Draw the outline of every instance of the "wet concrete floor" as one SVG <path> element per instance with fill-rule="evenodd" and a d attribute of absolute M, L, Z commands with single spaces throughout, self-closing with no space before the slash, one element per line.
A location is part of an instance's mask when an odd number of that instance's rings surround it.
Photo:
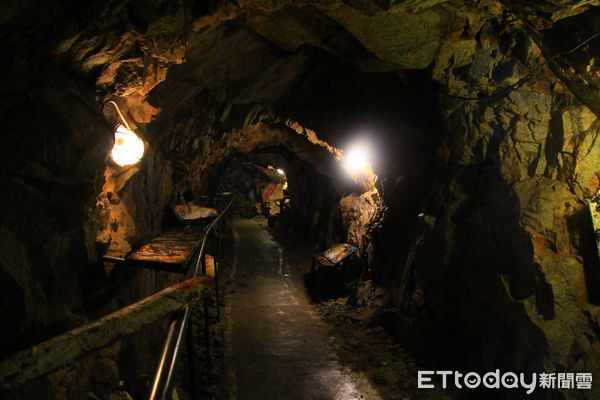
<path fill-rule="evenodd" d="M 329 348 L 327 335 L 323 323 L 314 313 L 301 284 L 301 272 L 292 270 L 284 260 L 282 249 L 255 219 L 237 219 L 234 224 L 236 238 L 234 266 L 235 270 L 235 290 L 231 297 L 229 314 L 231 323 L 229 364 L 233 370 L 233 384 L 232 397 L 242 400 L 259 399 L 347 400 L 354 399 L 380 399 L 364 377 L 347 371 L 340 365 L 333 350 Z"/>

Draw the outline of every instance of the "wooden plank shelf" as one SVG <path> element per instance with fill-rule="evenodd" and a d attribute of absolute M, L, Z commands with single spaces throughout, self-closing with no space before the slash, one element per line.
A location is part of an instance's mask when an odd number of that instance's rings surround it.
<path fill-rule="evenodd" d="M 204 236 L 204 232 L 173 230 L 161 235 L 130 253 L 123 259 L 119 259 L 107 256 L 102 258 L 104 261 L 115 262 L 122 262 L 132 265 L 164 271 L 185 273 L 189 266 L 189 262 L 193 256 L 197 248 L 201 243 Z"/>

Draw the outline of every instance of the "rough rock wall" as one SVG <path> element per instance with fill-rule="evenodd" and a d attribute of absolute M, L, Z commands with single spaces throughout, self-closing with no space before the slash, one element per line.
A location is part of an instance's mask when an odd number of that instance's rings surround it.
<path fill-rule="evenodd" d="M 411 294 L 402 294 L 413 305 L 422 301 L 430 317 L 448 328 L 457 353 L 463 356 L 467 367 L 582 372 L 600 373 L 596 297 L 598 262 L 594 254 L 592 232 L 584 200 L 599 189 L 600 155 L 598 116 L 584 105 L 546 68 L 534 75 L 528 73 L 548 59 L 519 24 L 507 25 L 493 19 L 478 21 L 470 14 L 470 25 L 479 26 L 478 38 L 455 42 L 454 58 L 442 57 L 434 66 L 433 77 L 447 86 L 445 118 L 450 135 L 440 149 L 440 155 L 453 169 L 446 190 L 426 212 L 422 235 L 415 241 L 414 257 L 405 267 L 412 270 Z M 564 391 L 566 397 L 575 396 L 574 392 Z M 595 387 L 589 398 L 598 395 Z"/>
<path fill-rule="evenodd" d="M 158 155 L 148 152 L 142 164 L 129 175 L 106 163 L 114 132 L 84 86 L 56 72 L 43 74 L 33 69 L 7 72 L 1 84 L 6 90 L 0 105 L 3 132 L 0 145 L 4 165 L 0 179 L 5 187 L 0 208 L 0 233 L 2 240 L 0 255 L 0 283 L 2 290 L 2 328 L 0 332 L 1 356 L 5 356 L 95 319 L 151 294 L 167 285 L 174 278 L 147 271 L 115 271 L 108 277 L 96 257 L 109 252 L 121 256 L 129 248 L 159 232 L 163 209 L 170 191 L 170 175 Z M 144 338 L 108 349 L 12 394 L 13 398 L 31 398 L 42 392 L 51 398 L 78 398 L 88 390 L 103 395 L 118 387 L 119 369 L 116 363 L 122 353 L 129 352 L 129 360 L 123 364 L 123 373 L 150 373 L 148 356 L 154 331 Z"/>
<path fill-rule="evenodd" d="M 142 242 L 147 241 L 162 231 L 162 219 L 172 191 L 171 170 L 169 166 L 152 147 L 147 147 L 143 159 L 140 164 L 130 168 L 121 168 L 115 165 L 108 165 L 105 171 L 105 182 L 95 204 L 88 210 L 91 216 L 88 226 L 88 233 L 95 245 L 94 250 L 96 254 L 102 255 L 106 254 L 121 258 Z"/>
<path fill-rule="evenodd" d="M 76 304 L 79 282 L 64 281 L 66 291 L 55 293 L 49 264 L 62 271 L 69 257 L 80 260 L 107 246 L 120 253 L 157 230 L 172 167 L 174 187 L 207 184 L 231 154 L 277 143 L 302 153 L 308 144 L 298 135 L 291 140 L 289 128 L 302 132 L 314 144 L 316 136 L 338 147 L 345 129 L 333 129 L 348 113 L 324 113 L 329 125 L 312 119 L 325 105 L 300 95 L 316 57 L 340 59 L 366 74 L 397 74 L 402 80 L 437 81 L 446 131 L 433 129 L 439 140 L 423 140 L 407 165 L 395 165 L 394 154 L 402 154 L 401 142 L 388 147 L 388 165 L 376 166 L 380 194 L 389 209 L 387 224 L 373 234 L 374 274 L 421 324 L 418 333 L 436 333 L 445 326 L 461 359 L 477 368 L 500 365 L 518 369 L 537 368 L 597 371 L 597 267 L 583 201 L 598 189 L 598 82 L 597 41 L 569 52 L 598 28 L 596 2 L 582 1 L 412 1 L 398 2 L 342 1 L 302 2 L 249 0 L 202 6 L 195 2 L 95 2 L 81 7 L 67 1 L 41 7 L 36 2 L 13 2 L 2 17 L 4 46 L 17 66 L 35 65 L 34 71 L 6 76 L 38 76 L 34 91 L 73 92 L 73 84 L 61 78 L 54 83 L 43 66 L 53 64 L 83 81 L 83 93 L 97 91 L 97 103 L 119 94 L 127 117 L 134 122 L 155 151 L 122 190 L 106 186 L 94 210 L 101 233 L 98 247 L 78 234 L 65 240 L 64 232 L 81 228 L 84 218 L 73 221 L 63 217 L 63 206 L 52 206 L 38 217 L 57 219 L 56 229 L 21 232 L 19 217 L 31 218 L 31 214 L 12 213 L 14 202 L 43 204 L 62 195 L 75 202 L 66 209 L 76 209 L 102 190 L 90 189 L 88 178 L 104 171 L 103 162 L 79 169 L 82 195 L 66 196 L 62 165 L 76 165 L 71 160 L 55 162 L 44 153 L 35 155 L 44 161 L 24 166 L 10 161 L 6 178 L 13 189 L 2 233 L 6 240 L 4 268 L 12 305 L 21 301 L 19 331 L 31 331 L 30 323 L 44 320 L 34 305 L 43 303 L 43 293 L 56 304 L 62 324 L 70 318 L 63 304 Z M 64 127 L 76 119 L 71 115 L 54 126 L 21 116 L 17 136 L 5 136 L 3 141 L 32 135 L 22 127 L 34 120 L 36 127 L 53 126 L 47 138 L 61 138 L 56 132 L 87 132 L 97 121 L 73 131 Z M 2 83 L 10 95 L 4 102 L 7 127 L 24 111 L 24 90 Z M 158 83 L 167 78 L 167 69 L 173 69 L 175 79 L 165 82 L 168 99 L 152 108 L 145 99 L 149 92 L 160 97 Z M 346 85 L 332 79 L 318 79 L 326 69 L 315 68 L 315 84 L 335 91 Z M 328 174 L 331 152 L 319 151 L 316 159 L 305 159 Z M 316 135 L 285 123 L 286 116 L 316 131 Z M 357 111 L 342 90 L 335 92 L 345 108 Z M 110 223 L 127 205 L 125 226 Z M 43 119 L 57 121 L 43 104 L 38 110 Z M 138 190 L 148 190 L 149 196 L 138 209 Z M 4 160 L 27 160 L 26 154 L 14 153 Z M 109 172 L 107 185 L 120 186 Z M 144 172 L 161 170 L 146 181 Z M 54 246 L 41 248 L 48 237 Z M 107 152 L 91 151 L 91 159 Z M 54 109 L 70 102 L 61 98 Z M 86 101 L 68 107 L 77 111 Z M 366 232 L 359 224 L 353 235 Z M 80 148 L 62 154 L 81 154 Z M 77 118 L 90 111 L 84 106 Z M 48 196 L 58 186 L 60 194 Z M 145 127 L 159 111 L 158 119 Z M 406 142 L 418 141 L 408 134 Z M 405 174 L 406 168 L 420 173 Z"/>
<path fill-rule="evenodd" d="M 78 282 L 90 272 L 83 225 L 87 218 L 86 205 L 96 190 L 95 186 L 100 180 L 99 173 L 111 144 L 111 132 L 91 101 L 88 93 L 78 91 L 75 83 L 64 76 L 36 75 L 34 71 L 20 70 L 4 75 L 2 85 L 10 95 L 3 98 L 0 106 L 3 130 L 1 138 L 3 195 L 0 226 L 3 237 L 2 274 L 3 318 L 11 323 L 3 324 L 1 338 L 3 355 L 23 346 L 79 324 L 84 320 L 77 310 L 81 308 L 83 295 Z"/>
<path fill-rule="evenodd" d="M 3 51 L 0 108 L 2 122 L 1 149 L 4 166 L 0 175 L 5 188 L 1 203 L 0 231 L 2 236 L 0 284 L 2 290 L 0 342 L 3 357 L 104 315 L 164 288 L 174 278 L 153 272 L 116 269 L 108 276 L 96 258 L 109 251 L 118 256 L 160 231 L 165 202 L 170 191 L 171 179 L 169 167 L 151 145 L 142 163 L 130 174 L 112 166 L 107 157 L 113 142 L 113 114 L 99 106 L 102 101 L 143 82 L 143 89 L 148 90 L 156 84 L 149 79 L 166 65 L 177 61 L 176 48 L 178 38 L 171 38 L 166 28 L 146 27 L 147 32 L 160 36 L 160 45 L 165 45 L 164 54 L 150 43 L 138 48 L 140 35 L 132 35 L 125 5 L 114 10 L 102 2 L 88 3 L 82 7 L 72 2 L 56 2 L 50 7 L 38 2 L 13 2 L 4 6 L 0 20 Z M 162 339 L 150 330 L 143 337 L 114 346 L 11 394 L 12 398 L 80 398 L 91 391 L 102 397 L 117 388 L 119 380 L 140 373 L 151 374 L 153 364 L 150 359 L 152 346 Z M 137 91 L 124 99 L 123 108 L 132 124 L 148 122 L 155 111 L 143 103 L 143 97 Z M 144 16 L 150 19 L 161 18 L 168 28 L 182 31 L 161 7 Z M 116 64 L 105 70 L 101 67 L 113 60 Z M 143 57 L 146 50 L 158 57 Z M 140 75 L 130 80 L 130 71 Z"/>

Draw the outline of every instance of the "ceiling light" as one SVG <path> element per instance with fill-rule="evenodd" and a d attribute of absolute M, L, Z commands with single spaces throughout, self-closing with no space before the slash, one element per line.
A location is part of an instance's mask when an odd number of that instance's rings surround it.
<path fill-rule="evenodd" d="M 358 144 L 353 146 L 348 150 L 347 154 L 344 158 L 344 163 L 347 168 L 353 171 L 360 171 L 366 168 L 369 163 L 369 159 L 368 150 L 366 146 L 361 144 Z"/>

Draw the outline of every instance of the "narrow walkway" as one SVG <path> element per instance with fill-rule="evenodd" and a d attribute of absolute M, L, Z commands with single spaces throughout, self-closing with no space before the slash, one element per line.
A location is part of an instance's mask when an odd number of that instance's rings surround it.
<path fill-rule="evenodd" d="M 282 250 L 267 231 L 252 219 L 240 219 L 235 222 L 236 244 L 235 256 L 236 274 L 235 292 L 231 297 L 230 316 L 232 320 L 231 353 L 230 365 L 235 369 L 237 398 L 241 400 L 317 400 L 379 399 L 365 379 L 357 375 L 347 373 L 338 363 L 334 352 L 328 347 L 326 333 L 320 320 L 311 315 L 311 307 L 299 283 L 302 277 L 290 269 L 283 260 Z"/>

